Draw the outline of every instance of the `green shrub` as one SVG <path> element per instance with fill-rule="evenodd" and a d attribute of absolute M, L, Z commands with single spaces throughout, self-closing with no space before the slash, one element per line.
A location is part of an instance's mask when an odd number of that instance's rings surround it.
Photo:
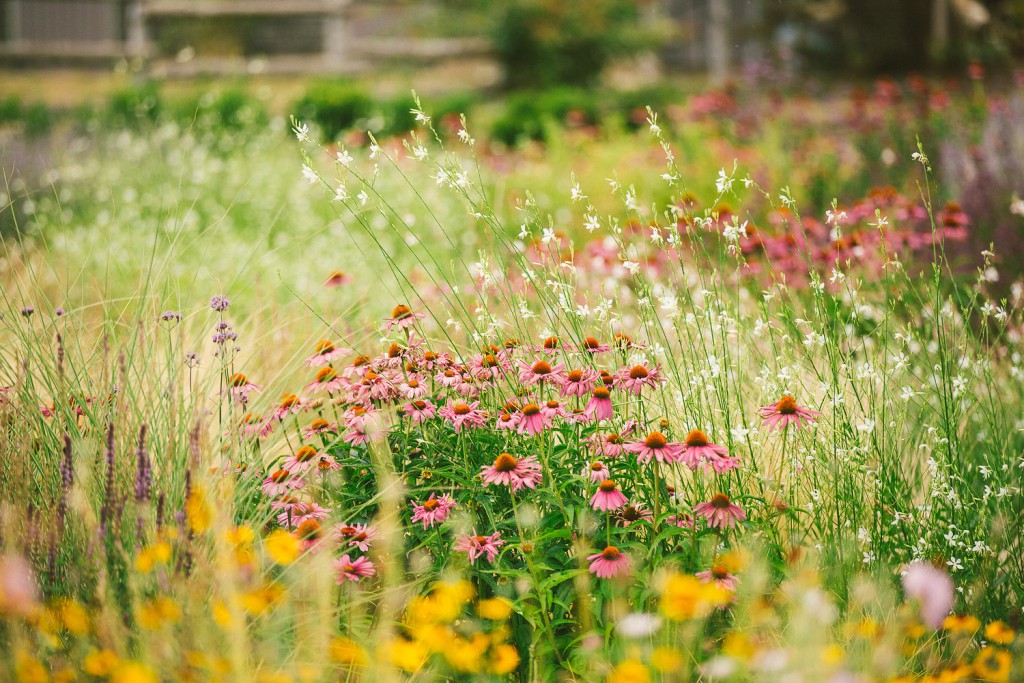
<path fill-rule="evenodd" d="M 157 121 L 163 109 L 163 104 L 159 89 L 155 82 L 147 82 L 142 84 L 129 87 L 112 94 L 107 103 L 105 115 L 110 124 L 128 127 L 135 127 L 142 123 L 152 123 Z"/>
<path fill-rule="evenodd" d="M 0 124 L 13 123 L 18 121 L 23 117 L 22 104 L 19 98 L 15 96 L 11 96 L 3 100 L 0 100 Z"/>
<path fill-rule="evenodd" d="M 327 139 L 334 139 L 342 132 L 370 119 L 374 112 L 374 104 L 372 99 L 360 86 L 344 80 L 323 80 L 313 84 L 295 106 L 295 114 L 300 120 L 316 125 Z"/>
<path fill-rule="evenodd" d="M 543 141 L 547 139 L 547 130 L 554 125 L 568 124 L 573 125 L 592 125 L 600 122 L 602 113 L 594 95 L 584 90 L 568 88 L 555 88 L 546 91 L 517 93 L 507 98 L 503 115 L 496 120 L 492 128 L 492 134 L 495 139 L 507 145 L 515 145 L 527 140 Z"/>

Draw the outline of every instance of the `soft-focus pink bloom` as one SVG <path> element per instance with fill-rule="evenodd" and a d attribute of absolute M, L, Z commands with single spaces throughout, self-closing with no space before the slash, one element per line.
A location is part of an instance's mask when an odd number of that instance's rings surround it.
<path fill-rule="evenodd" d="M 496 428 L 502 430 L 516 430 L 521 419 L 521 413 L 515 413 L 503 412 L 498 417 L 496 421 Z"/>
<path fill-rule="evenodd" d="M 785 395 L 776 403 L 763 406 L 759 409 L 759 414 L 764 420 L 764 425 L 770 431 L 786 427 L 791 424 L 798 428 L 804 427 L 805 423 L 816 421 L 821 413 L 817 411 L 798 405 L 793 397 Z"/>
<path fill-rule="evenodd" d="M 596 434 L 591 437 L 593 446 L 596 452 L 608 458 L 615 458 L 622 455 L 624 448 L 622 440 L 618 433 L 611 433 L 606 435 Z"/>
<path fill-rule="evenodd" d="M 644 441 L 633 442 L 625 445 L 624 450 L 636 454 L 638 463 L 648 463 L 652 458 L 661 463 L 678 462 L 683 445 L 681 444 L 667 441 L 666 437 L 661 432 L 653 431 L 648 435 Z"/>
<path fill-rule="evenodd" d="M 271 497 L 276 497 L 286 493 L 294 491 L 304 486 L 304 480 L 300 477 L 296 477 L 286 470 L 279 469 L 267 477 L 264 481 L 261 487 L 264 494 Z"/>
<path fill-rule="evenodd" d="M 335 560 L 334 565 L 336 572 L 336 581 L 339 586 L 347 580 L 357 582 L 363 578 L 375 575 L 376 571 L 373 562 L 365 557 L 360 557 L 353 559 L 347 554 L 343 554 L 339 559 Z"/>
<path fill-rule="evenodd" d="M 723 472 L 733 468 L 734 464 L 738 467 L 738 460 L 734 458 L 729 458 L 727 449 L 722 446 L 710 443 L 708 437 L 703 431 L 694 429 L 687 436 L 680 454 L 680 459 L 692 469 L 696 469 L 701 463 L 714 468 L 716 472 Z"/>
<path fill-rule="evenodd" d="M 422 522 L 424 530 L 428 529 L 436 524 L 443 523 L 449 516 L 456 503 L 449 495 L 443 494 L 440 498 L 436 498 L 434 493 L 423 504 L 419 505 L 413 502 L 413 511 L 412 522 Z"/>
<path fill-rule="evenodd" d="M 463 403 L 457 403 L 450 400 L 446 406 L 438 410 L 438 414 L 442 417 L 450 421 L 456 433 L 459 433 L 463 427 L 473 428 L 483 425 L 487 417 L 486 411 L 478 410 L 479 402 L 473 402 L 469 404 Z"/>
<path fill-rule="evenodd" d="M 330 514 L 330 510 L 312 502 L 290 502 L 282 501 L 272 503 L 271 507 L 282 510 L 278 515 L 277 520 L 280 526 L 293 528 L 310 518 L 318 521 L 328 518 Z"/>
<path fill-rule="evenodd" d="M 340 270 L 337 270 L 332 272 L 324 282 L 322 286 L 329 288 L 334 288 L 339 287 L 351 282 L 352 277 Z"/>
<path fill-rule="evenodd" d="M 610 472 L 608 466 L 599 461 L 595 461 L 585 467 L 582 474 L 590 479 L 591 483 L 599 483 L 610 477 Z"/>
<path fill-rule="evenodd" d="M 419 313 L 414 313 L 408 306 L 402 305 L 398 305 L 393 309 L 391 317 L 384 319 L 384 327 L 389 334 L 394 328 L 403 329 L 407 329 L 415 325 L 417 320 L 425 318 L 425 314 Z"/>
<path fill-rule="evenodd" d="M 635 394 L 640 394 L 645 387 L 656 388 L 667 380 L 660 376 L 660 369 L 657 367 L 649 369 L 642 365 L 637 365 L 631 368 L 622 368 L 616 375 L 616 384 L 620 387 Z"/>
<path fill-rule="evenodd" d="M 321 340 L 316 344 L 314 354 L 305 360 L 306 367 L 319 367 L 327 364 L 339 358 L 352 352 L 352 350 L 347 348 L 337 347 L 330 340 Z"/>
<path fill-rule="evenodd" d="M 346 380 L 337 374 L 337 373 L 331 366 L 324 366 L 318 370 L 313 381 L 308 384 L 304 387 L 304 391 L 308 393 L 313 393 L 325 391 L 329 393 L 335 393 L 341 390 L 346 384 Z"/>
<path fill-rule="evenodd" d="M 14 555 L 0 555 L 0 613 L 5 613 L 19 615 L 26 617 L 34 613 L 38 605 L 39 589 L 30 564 L 20 556 Z"/>
<path fill-rule="evenodd" d="M 433 418 L 436 414 L 436 407 L 428 400 L 415 400 L 401 408 L 404 413 L 410 417 L 413 423 L 421 423 L 428 419 Z"/>
<path fill-rule="evenodd" d="M 607 546 L 602 552 L 591 555 L 587 558 L 590 562 L 589 571 L 598 577 L 606 579 L 626 574 L 630 571 L 631 565 L 629 558 L 614 546 Z"/>
<path fill-rule="evenodd" d="M 428 389 L 424 383 L 422 375 L 416 374 L 411 374 L 404 382 L 399 385 L 399 390 L 404 397 L 412 400 L 421 399 L 427 395 Z"/>
<path fill-rule="evenodd" d="M 710 501 L 700 503 L 694 507 L 694 512 L 705 517 L 710 527 L 729 528 L 746 519 L 746 513 L 738 506 L 732 503 L 726 494 L 717 493 Z"/>
<path fill-rule="evenodd" d="M 591 392 L 593 385 L 599 380 L 599 375 L 592 369 L 589 368 L 585 369 L 579 369 L 568 372 L 560 389 L 560 395 L 565 396 L 584 396 Z"/>
<path fill-rule="evenodd" d="M 586 406 L 586 412 L 595 420 L 612 419 L 614 415 L 610 392 L 607 387 L 602 386 L 593 388 L 589 401 Z"/>
<path fill-rule="evenodd" d="M 921 621 L 928 627 L 934 629 L 939 627 L 954 605 L 954 584 L 946 572 L 927 563 L 918 561 L 911 564 L 907 567 L 902 577 L 903 588 L 908 598 L 919 603 Z"/>
<path fill-rule="evenodd" d="M 565 380 L 565 372 L 563 364 L 556 364 L 552 366 L 548 361 L 539 359 L 532 364 L 520 362 L 519 381 L 526 385 L 531 385 L 546 381 L 559 385 Z"/>
<path fill-rule="evenodd" d="M 278 404 L 272 411 L 272 415 L 279 420 L 283 420 L 286 417 L 293 414 L 297 414 L 305 410 L 309 406 L 306 401 L 295 394 L 289 393 L 282 396 Z"/>
<path fill-rule="evenodd" d="M 665 524 L 691 530 L 695 528 L 695 520 L 690 514 L 684 514 L 680 515 L 670 515 L 665 520 Z"/>
<path fill-rule="evenodd" d="M 282 465 L 282 469 L 291 474 L 302 474 L 308 471 L 315 466 L 317 461 L 321 455 L 316 448 L 308 445 L 303 445 L 296 452 L 285 460 Z"/>
<path fill-rule="evenodd" d="M 488 561 L 493 563 L 496 557 L 505 541 L 500 539 L 500 531 L 488 536 L 481 536 L 475 535 L 457 536 L 452 550 L 467 553 L 471 564 L 475 564 L 476 559 L 485 555 Z"/>
<path fill-rule="evenodd" d="M 694 575 L 704 583 L 713 583 L 720 588 L 733 592 L 737 589 L 739 581 L 738 578 L 730 573 L 724 568 L 720 566 L 715 566 L 708 570 L 699 572 Z"/>
<path fill-rule="evenodd" d="M 371 541 L 379 534 L 376 530 L 364 524 L 339 525 L 335 530 L 335 537 L 343 544 L 347 543 L 348 546 L 357 548 L 363 552 L 367 552 Z"/>
<path fill-rule="evenodd" d="M 537 404 L 530 403 L 523 406 L 516 429 L 519 434 L 537 435 L 550 425 L 550 419 Z"/>
<path fill-rule="evenodd" d="M 337 428 L 336 424 L 321 418 L 319 418 L 312 421 L 310 425 L 303 430 L 303 438 L 308 440 L 325 433 L 335 433 Z"/>
<path fill-rule="evenodd" d="M 610 511 L 618 509 L 627 505 L 628 501 L 626 497 L 618 488 L 616 483 L 613 480 L 607 479 L 600 483 L 597 490 L 590 500 L 590 503 L 594 509 L 604 511 Z"/>
<path fill-rule="evenodd" d="M 502 485 L 511 487 L 514 492 L 524 488 L 535 488 L 542 478 L 541 466 L 534 456 L 518 459 L 507 453 L 501 453 L 490 466 L 481 467 L 481 474 L 485 486 L 492 484 Z"/>

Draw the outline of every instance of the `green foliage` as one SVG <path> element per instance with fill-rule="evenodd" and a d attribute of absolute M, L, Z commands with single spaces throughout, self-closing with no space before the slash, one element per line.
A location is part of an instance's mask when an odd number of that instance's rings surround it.
<path fill-rule="evenodd" d="M 316 125 L 326 139 L 332 139 L 338 136 L 341 132 L 365 123 L 372 115 L 374 108 L 373 100 L 363 87 L 347 80 L 323 80 L 312 84 L 294 108 L 295 114 L 299 119 Z"/>
<path fill-rule="evenodd" d="M 570 123 L 574 125 L 594 125 L 600 120 L 600 110 L 597 97 L 588 91 L 569 88 L 554 88 L 540 92 L 512 94 L 507 98 L 503 114 L 492 125 L 492 134 L 495 139 L 507 145 L 514 145 L 527 140 L 543 141 L 547 139 L 549 127 Z"/>

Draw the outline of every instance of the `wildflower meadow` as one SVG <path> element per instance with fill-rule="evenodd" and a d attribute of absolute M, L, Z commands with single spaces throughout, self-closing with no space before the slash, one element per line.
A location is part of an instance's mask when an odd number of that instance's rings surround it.
<path fill-rule="evenodd" d="M 0 203 L 0 680 L 21 682 L 327 681 L 744 681 L 824 683 L 1024 681 L 1019 630 L 1024 612 L 1024 397 L 1023 100 L 1019 88 L 989 92 L 980 77 L 957 85 L 909 79 L 838 92 L 817 112 L 795 91 L 782 101 L 768 89 L 705 90 L 613 111 L 572 109 L 509 141 L 494 132 L 495 110 L 435 114 L 429 98 L 411 97 L 408 131 L 324 130 L 314 117 L 251 115 L 235 127 L 161 114 L 133 123 L 67 123 L 47 140 L 47 168 L 8 181 Z"/>

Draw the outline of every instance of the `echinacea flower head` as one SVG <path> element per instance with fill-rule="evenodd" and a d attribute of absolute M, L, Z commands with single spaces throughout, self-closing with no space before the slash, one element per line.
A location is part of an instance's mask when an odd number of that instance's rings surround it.
<path fill-rule="evenodd" d="M 629 368 L 624 368 L 620 370 L 616 378 L 618 386 L 630 392 L 638 395 L 642 392 L 644 388 L 655 388 L 659 386 L 667 380 L 660 375 L 660 370 L 658 367 L 650 368 L 639 364 Z"/>
<path fill-rule="evenodd" d="M 560 395 L 564 397 L 573 396 L 584 396 L 591 392 L 593 386 L 598 379 L 598 374 L 591 368 L 573 370 L 566 373 L 560 391 Z"/>
<path fill-rule="evenodd" d="M 591 396 L 586 405 L 585 411 L 593 420 L 613 419 L 614 413 L 610 390 L 605 386 L 594 387 L 591 391 Z"/>
<path fill-rule="evenodd" d="M 519 380 L 525 385 L 532 385 L 544 382 L 550 382 L 559 385 L 564 381 L 565 375 L 564 365 L 559 363 L 553 365 L 545 359 L 536 359 L 532 364 L 520 363 Z"/>
<path fill-rule="evenodd" d="M 600 461 L 592 461 L 583 471 L 583 476 L 588 477 L 592 483 L 600 483 L 610 477 L 610 471 L 606 464 Z"/>
<path fill-rule="evenodd" d="M 264 479 L 261 489 L 266 496 L 276 497 L 301 488 L 305 485 L 301 477 L 294 476 L 288 471 L 284 469 L 278 469 Z"/>
<path fill-rule="evenodd" d="M 653 520 L 653 512 L 647 508 L 641 503 L 631 503 L 620 509 L 617 514 L 618 521 L 621 526 L 628 527 L 637 522 L 649 522 Z"/>
<path fill-rule="evenodd" d="M 392 310 L 391 317 L 384 320 L 386 329 L 389 334 L 395 328 L 402 330 L 406 330 L 414 326 L 417 320 L 425 318 L 425 314 L 414 312 L 408 305 L 398 305 Z"/>
<path fill-rule="evenodd" d="M 336 581 L 338 585 L 342 585 L 346 581 L 350 581 L 357 582 L 366 577 L 375 575 L 376 571 L 375 567 L 372 561 L 365 557 L 351 558 L 348 554 L 344 554 L 334 562 L 334 566 L 336 573 Z"/>
<path fill-rule="evenodd" d="M 589 571 L 599 578 L 606 579 L 628 574 L 631 567 L 631 560 L 616 547 L 610 545 L 600 552 L 587 557 L 590 562 Z"/>
<path fill-rule="evenodd" d="M 694 508 L 694 512 L 704 517 L 712 528 L 729 528 L 746 519 L 746 513 L 738 506 L 732 503 L 728 496 L 719 492 L 709 501 L 697 504 Z"/>
<path fill-rule="evenodd" d="M 534 403 L 530 403 L 523 406 L 516 428 L 517 432 L 521 434 L 536 435 L 544 431 L 550 424 L 550 416 L 538 405 Z"/>
<path fill-rule="evenodd" d="M 351 349 L 339 347 L 329 340 L 321 340 L 315 345 L 313 354 L 305 360 L 306 367 L 317 367 L 325 365 L 351 352 Z"/>
<path fill-rule="evenodd" d="M 287 415 L 297 414 L 306 408 L 307 404 L 297 395 L 293 393 L 288 393 L 281 396 L 278 404 L 273 411 L 273 416 L 282 421 Z"/>
<path fill-rule="evenodd" d="M 603 344 L 593 337 L 588 337 L 583 340 L 582 348 L 586 353 L 595 354 L 609 351 L 611 347 L 607 344 Z"/>
<path fill-rule="evenodd" d="M 415 423 L 421 423 L 435 416 L 437 411 L 435 406 L 428 400 L 417 399 L 404 406 L 401 410 Z"/>
<path fill-rule="evenodd" d="M 238 398 L 248 398 L 248 394 L 257 393 L 264 387 L 251 382 L 245 374 L 239 372 L 230 375 L 227 382 L 228 386 L 228 390 L 233 397 Z"/>
<path fill-rule="evenodd" d="M 338 526 L 335 530 L 335 536 L 342 544 L 346 544 L 350 547 L 358 548 L 361 552 L 367 552 L 372 541 L 379 534 L 376 530 L 364 524 L 345 524 Z"/>
<path fill-rule="evenodd" d="M 735 592 L 739 583 L 739 578 L 732 574 L 724 567 L 720 565 L 715 565 L 711 569 L 699 572 L 694 576 L 704 583 L 713 583 L 723 589 L 731 592 Z"/>
<path fill-rule="evenodd" d="M 595 510 L 606 511 L 613 511 L 628 505 L 628 500 L 624 494 L 619 490 L 616 483 L 610 479 L 605 479 L 598 486 L 597 490 L 590 500 L 590 503 Z"/>
<path fill-rule="evenodd" d="M 471 428 L 478 427 L 484 424 L 487 418 L 487 411 L 480 410 L 478 401 L 470 403 L 455 402 L 450 400 L 446 406 L 437 411 L 439 415 L 449 421 L 452 425 L 456 433 L 459 433 L 463 427 Z"/>
<path fill-rule="evenodd" d="M 801 428 L 807 423 L 816 421 L 821 414 L 820 412 L 798 405 L 793 396 L 785 395 L 778 402 L 761 407 L 758 412 L 764 420 L 764 426 L 770 431 L 788 427 L 791 423 L 797 428 Z"/>
<path fill-rule="evenodd" d="M 678 461 L 683 447 L 682 444 L 668 441 L 664 434 L 658 431 L 651 431 L 643 441 L 632 442 L 623 446 L 626 451 L 636 454 L 638 463 L 646 463 L 653 459 L 660 463 L 669 463 Z"/>
<path fill-rule="evenodd" d="M 725 472 L 738 466 L 738 459 L 728 457 L 728 452 L 725 447 L 711 443 L 707 435 L 699 429 L 693 429 L 687 436 L 680 453 L 680 459 L 693 469 L 702 464 L 713 469 L 717 472 Z"/>
<path fill-rule="evenodd" d="M 413 511 L 412 522 L 422 522 L 424 530 L 444 522 L 449 516 L 456 503 L 449 495 L 444 494 L 439 498 L 432 494 L 423 504 L 417 504 L 413 502 Z"/>
<path fill-rule="evenodd" d="M 515 492 L 523 488 L 535 488 L 542 478 L 541 466 L 534 456 L 518 459 L 507 453 L 501 453 L 494 461 L 492 465 L 481 468 L 481 474 L 485 486 L 492 484 L 508 486 Z"/>
<path fill-rule="evenodd" d="M 313 381 L 305 386 L 304 390 L 311 393 L 325 391 L 332 394 L 337 392 L 343 388 L 345 381 L 331 366 L 328 365 L 320 367 L 315 376 Z"/>
<path fill-rule="evenodd" d="M 476 559 L 485 556 L 489 562 L 493 563 L 496 557 L 505 541 L 501 539 L 500 531 L 488 536 L 475 535 L 475 531 L 472 535 L 457 536 L 452 550 L 467 553 L 471 564 L 475 564 Z"/>
<path fill-rule="evenodd" d="M 321 454 L 314 447 L 307 445 L 303 445 L 291 456 L 283 462 L 282 469 L 292 474 L 302 474 L 314 467 Z"/>

